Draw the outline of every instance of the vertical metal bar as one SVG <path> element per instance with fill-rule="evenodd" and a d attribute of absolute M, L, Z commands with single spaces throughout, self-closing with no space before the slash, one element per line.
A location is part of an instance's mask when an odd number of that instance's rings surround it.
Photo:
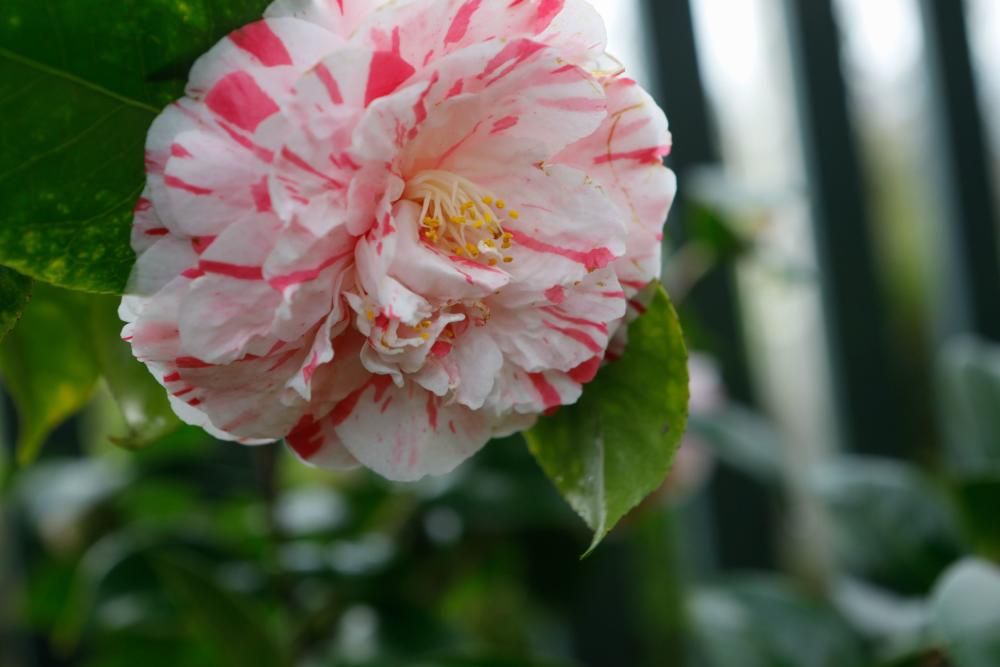
<path fill-rule="evenodd" d="M 941 172 L 946 206 L 941 235 L 948 254 L 943 277 L 947 284 L 942 304 L 945 311 L 940 316 L 942 334 L 972 333 L 1000 342 L 1000 246 L 998 242 L 998 216 L 991 186 L 988 146 L 971 57 L 964 0 L 920 0 L 933 92 L 935 119 L 941 159 Z"/>
<path fill-rule="evenodd" d="M 668 225 L 668 237 L 675 241 L 686 239 L 684 222 L 692 216 L 692 205 L 685 201 L 685 177 L 695 167 L 719 164 L 720 156 L 712 127 L 712 119 L 702 79 L 690 0 L 644 0 L 647 17 L 651 25 L 652 51 L 656 83 L 654 93 L 668 114 L 675 140 L 669 163 L 679 175 L 680 195 Z M 770 567 L 776 563 L 774 548 L 774 520 L 766 493 L 758 484 L 733 470 L 723 469 L 716 475 L 711 492 L 719 564 L 725 567 Z M 745 349 L 738 295 L 733 265 L 725 264 L 715 269 L 689 296 L 684 305 L 696 314 L 701 325 L 717 340 L 724 341 L 726 349 L 720 350 L 719 359 L 729 394 L 738 401 L 750 405 L 755 403 Z"/>
<path fill-rule="evenodd" d="M 647 13 L 655 29 L 650 31 L 654 60 L 654 71 L 656 78 L 654 94 L 666 111 L 677 138 L 672 150 L 671 163 L 681 170 L 700 165 L 712 165 L 719 162 L 719 154 L 712 129 L 712 122 L 701 73 L 690 0 L 646 0 Z"/>
<path fill-rule="evenodd" d="M 796 80 L 797 98 L 813 211 L 814 229 L 834 381 L 834 392 L 842 437 L 849 448 L 862 453 L 901 457 L 907 455 L 908 440 L 902 427 L 898 377 L 887 337 L 886 311 L 871 238 L 862 165 L 850 117 L 847 92 L 841 64 L 840 36 L 831 0 L 785 0 Z"/>
<path fill-rule="evenodd" d="M 686 236 L 683 222 L 691 216 L 690 204 L 685 198 L 684 179 L 694 168 L 719 164 L 720 157 L 713 132 L 710 111 L 702 80 L 690 0 L 646 0 L 647 13 L 655 27 L 650 33 L 655 36 L 652 46 L 657 79 L 654 93 L 667 113 L 674 136 L 674 143 L 669 161 L 681 181 L 679 200 L 673 210 L 669 237 L 675 241 L 683 241 Z M 717 337 L 731 343 L 723 369 L 730 392 L 739 400 L 750 403 L 752 399 L 747 360 L 740 345 L 743 338 L 740 323 L 739 303 L 731 267 L 722 267 L 705 280 L 698 292 L 692 296 L 693 308 Z"/>

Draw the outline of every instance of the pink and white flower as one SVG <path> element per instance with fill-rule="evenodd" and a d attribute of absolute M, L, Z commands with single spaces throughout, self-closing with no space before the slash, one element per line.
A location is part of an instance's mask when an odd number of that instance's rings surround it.
<path fill-rule="evenodd" d="M 284 438 L 301 459 L 336 469 L 362 464 L 391 479 L 408 480 L 451 470 L 490 439 L 529 427 L 539 414 L 575 402 L 593 378 L 637 291 L 659 276 L 662 226 L 675 190 L 674 177 L 661 163 L 671 143 L 665 117 L 645 91 L 607 63 L 603 22 L 585 0 L 276 0 L 262 19 L 231 34 L 195 63 L 185 97 L 165 110 L 150 130 L 146 156 L 148 186 L 137 206 L 132 240 L 139 257 L 121 313 L 134 352 L 165 386 L 180 417 L 221 437 L 253 445 Z"/>

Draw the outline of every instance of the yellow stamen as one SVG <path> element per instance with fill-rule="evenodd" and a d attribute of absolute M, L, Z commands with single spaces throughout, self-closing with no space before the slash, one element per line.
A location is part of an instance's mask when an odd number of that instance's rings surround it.
<path fill-rule="evenodd" d="M 515 220 L 519 219 L 520 215 L 518 211 L 516 210 L 510 210 L 508 214 L 511 219 Z"/>
<path fill-rule="evenodd" d="M 426 332 L 424 332 L 420 335 L 423 340 L 428 341 L 430 338 L 430 334 Z"/>
<path fill-rule="evenodd" d="M 374 321 L 375 319 L 375 314 L 372 310 L 368 310 L 366 314 L 368 320 L 370 321 Z"/>
<path fill-rule="evenodd" d="M 483 264 L 492 259 L 501 262 L 496 250 L 503 242 L 504 248 L 510 248 L 513 235 L 504 234 L 504 215 L 498 212 L 508 206 L 504 200 L 481 188 L 475 183 L 457 174 L 442 170 L 425 170 L 408 179 L 403 197 L 422 206 L 419 218 L 421 222 L 420 238 L 456 256 L 478 259 L 485 253 Z M 519 216 L 517 211 L 507 211 L 511 221 Z"/>
<path fill-rule="evenodd" d="M 503 258 L 504 263 L 510 263 L 514 262 L 514 258 L 509 256 Z"/>

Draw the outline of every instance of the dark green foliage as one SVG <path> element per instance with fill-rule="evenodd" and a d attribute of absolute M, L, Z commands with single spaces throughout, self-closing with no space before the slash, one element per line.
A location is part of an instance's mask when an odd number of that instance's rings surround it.
<path fill-rule="evenodd" d="M 68 0 L 46 3 L 41 11 L 35 0 L 5 0 L 0 11 L 0 188 L 0 262 L 31 277 L 67 287 L 91 291 L 121 293 L 135 258 L 128 243 L 132 211 L 144 183 L 143 150 L 147 129 L 161 108 L 182 94 L 186 65 L 231 29 L 259 17 L 266 3 L 259 0 L 128 0 L 116 3 L 113 11 L 101 0 Z"/>

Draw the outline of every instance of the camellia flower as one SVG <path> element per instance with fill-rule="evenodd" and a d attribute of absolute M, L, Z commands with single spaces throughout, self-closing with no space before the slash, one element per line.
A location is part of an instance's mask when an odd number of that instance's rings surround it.
<path fill-rule="evenodd" d="M 166 388 L 179 417 L 220 437 L 255 445 L 283 437 L 302 460 L 324 467 L 366 466 L 391 479 L 408 480 L 449 471 L 491 439 L 527 428 L 540 414 L 577 401 L 626 319 L 629 300 L 659 275 L 662 226 L 675 190 L 673 175 L 661 164 L 671 145 L 666 120 L 651 98 L 605 56 L 605 28 L 597 12 L 582 0 L 277 0 L 263 20 L 235 31 L 200 59 L 192 69 L 186 97 L 166 109 L 149 132 L 146 157 L 149 184 L 137 207 L 132 241 L 139 257 L 121 313 L 134 352 Z"/>

